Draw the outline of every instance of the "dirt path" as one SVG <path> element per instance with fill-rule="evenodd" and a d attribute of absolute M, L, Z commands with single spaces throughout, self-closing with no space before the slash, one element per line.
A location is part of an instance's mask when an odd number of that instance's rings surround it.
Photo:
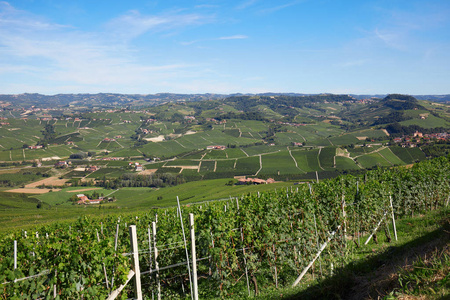
<path fill-rule="evenodd" d="M 47 189 L 29 188 L 19 188 L 17 189 L 7 190 L 6 192 L 18 193 L 31 194 L 42 194 L 47 193 L 51 190 L 54 192 L 62 190 L 60 189 Z"/>
<path fill-rule="evenodd" d="M 383 146 L 371 152 L 362 154 L 354 157 L 354 159 L 362 156 L 370 154 L 379 152 L 380 151 L 386 149 L 384 148 L 388 148 L 385 146 Z"/>
<path fill-rule="evenodd" d="M 56 186 L 61 186 L 65 184 L 67 180 L 68 179 L 60 179 L 57 177 L 50 177 L 25 185 L 25 188 L 34 188 L 38 186 L 42 185 L 51 186 L 49 185 Z"/>
<path fill-rule="evenodd" d="M 248 158 L 249 156 L 241 147 L 240 149 Z"/>
<path fill-rule="evenodd" d="M 287 149 L 289 153 L 295 164 L 296 168 L 297 168 L 301 171 L 307 173 L 299 167 L 297 162 L 293 155 L 292 156 L 291 148 L 290 150 L 288 146 Z"/>
<path fill-rule="evenodd" d="M 322 148 L 323 147 L 319 147 L 319 151 L 317 157 L 319 167 L 323 170 L 325 170 L 324 167 L 323 169 L 320 163 L 320 155 Z"/>
<path fill-rule="evenodd" d="M 260 168 L 256 173 L 254 176 L 257 176 L 262 169 L 262 155 L 259 155 L 260 164 Z"/>

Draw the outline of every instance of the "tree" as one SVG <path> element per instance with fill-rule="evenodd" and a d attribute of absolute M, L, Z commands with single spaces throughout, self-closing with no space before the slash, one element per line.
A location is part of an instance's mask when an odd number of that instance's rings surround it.
<path fill-rule="evenodd" d="M 56 133 L 54 129 L 54 126 L 50 124 L 46 124 L 44 128 L 45 129 L 41 131 L 43 135 L 43 141 L 48 142 L 52 140 L 56 137 Z"/>

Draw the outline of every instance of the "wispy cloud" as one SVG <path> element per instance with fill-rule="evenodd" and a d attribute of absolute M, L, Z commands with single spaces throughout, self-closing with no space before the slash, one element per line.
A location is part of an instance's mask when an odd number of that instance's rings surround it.
<path fill-rule="evenodd" d="M 394 48 L 400 50 L 406 49 L 405 48 L 405 47 L 402 43 L 403 35 L 404 37 L 405 33 L 403 30 L 381 30 L 377 28 L 373 31 L 375 38 L 383 42 L 387 47 Z"/>
<path fill-rule="evenodd" d="M 239 4 L 236 8 L 240 10 L 245 9 L 249 7 L 254 5 L 254 4 L 258 2 L 258 0 L 247 0 Z"/>
<path fill-rule="evenodd" d="M 107 25 L 108 30 L 122 38 L 131 39 L 139 36 L 147 32 L 152 31 L 158 32 L 182 28 L 189 26 L 199 25 L 209 23 L 214 20 L 214 16 L 210 15 L 194 14 L 186 14 L 176 13 L 161 15 L 142 15 L 139 11 L 133 10 L 110 21 Z"/>
<path fill-rule="evenodd" d="M 69 26 L 49 22 L 39 17 L 23 11 L 17 10 L 7 3 L 0 1 L 0 74 L 18 74 L 25 79 L 33 78 L 35 86 L 41 86 L 33 92 L 51 93 L 49 89 L 55 92 L 89 91 L 94 89 L 107 91 L 115 90 L 119 87 L 132 90 L 134 86 L 142 86 L 150 81 L 156 83 L 162 80 L 170 81 L 181 76 L 196 72 L 198 68 L 194 65 L 180 62 L 167 64 L 149 61 L 145 63 L 138 61 L 132 48 L 118 40 L 107 37 L 101 32 L 84 32 Z M 130 34 L 137 35 L 160 26 L 181 26 L 202 22 L 202 18 L 195 15 L 184 15 L 176 21 L 172 18 L 166 17 L 141 17 L 134 21 L 129 14 L 120 19 L 130 27 Z M 15 85 L 18 89 L 26 85 Z M 10 84 L 9 89 L 15 89 Z M 136 17 L 141 15 L 135 12 Z M 76 90 L 63 90 L 69 88 Z M 6 91 L 5 86 L 1 88 Z"/>
<path fill-rule="evenodd" d="M 335 66 L 339 67 L 348 68 L 353 67 L 357 67 L 365 65 L 369 61 L 366 59 L 357 59 L 355 60 L 350 60 L 336 63 Z"/>
<path fill-rule="evenodd" d="M 190 41 L 180 42 L 181 45 L 186 46 L 201 42 L 215 41 L 220 40 L 235 40 L 244 39 L 248 39 L 249 37 L 245 35 L 233 35 L 231 36 L 225 36 L 216 38 L 204 39 L 194 40 Z"/>
<path fill-rule="evenodd" d="M 219 40 L 227 40 L 242 39 L 246 39 L 249 37 L 245 35 L 234 35 L 232 36 L 227 36 L 216 38 Z"/>
<path fill-rule="evenodd" d="M 262 9 L 258 12 L 261 14 L 268 14 L 273 13 L 280 10 L 296 5 L 302 2 L 304 2 L 304 0 L 295 0 L 297 1 L 292 1 L 284 4 L 268 8 Z"/>

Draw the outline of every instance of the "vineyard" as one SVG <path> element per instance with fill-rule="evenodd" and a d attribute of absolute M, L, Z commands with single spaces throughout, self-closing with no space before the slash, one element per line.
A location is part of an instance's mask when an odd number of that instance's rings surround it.
<path fill-rule="evenodd" d="M 376 241 L 395 239 L 396 234 L 392 220 L 448 206 L 450 197 L 450 156 L 417 163 L 411 168 L 398 168 L 368 171 L 363 177 L 345 176 L 312 184 L 299 184 L 287 189 L 246 195 L 239 198 L 144 212 L 140 214 L 102 218 L 81 218 L 73 224 L 57 224 L 40 228 L 36 231 L 11 233 L 2 237 L 0 245 L 0 298 L 5 299 L 59 299 L 106 298 L 131 278 L 133 258 L 139 261 L 143 299 L 172 298 L 191 298 L 193 277 L 198 277 L 198 298 L 238 298 L 253 297 L 265 289 L 291 286 L 301 275 L 326 277 L 351 261 L 353 252 L 370 238 Z M 195 216 L 195 244 L 197 268 L 196 276 L 191 272 L 192 256 L 191 246 L 188 221 L 190 212 Z M 136 225 L 138 250 L 131 251 L 129 225 Z M 118 298 L 125 299 L 136 296 L 131 279 Z"/>

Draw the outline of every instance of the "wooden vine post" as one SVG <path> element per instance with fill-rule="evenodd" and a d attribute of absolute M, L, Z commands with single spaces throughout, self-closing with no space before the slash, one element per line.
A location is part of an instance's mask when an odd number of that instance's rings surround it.
<path fill-rule="evenodd" d="M 135 276 L 134 284 L 135 292 L 135 296 L 137 300 L 141 300 L 144 298 L 142 297 L 141 282 L 140 273 L 138 244 L 137 237 L 136 229 L 136 225 L 130 225 L 129 228 L 130 236 L 130 240 L 132 256 L 132 261 L 133 269 L 135 273 L 134 278 Z"/>
<path fill-rule="evenodd" d="M 385 211 L 382 217 L 374 229 L 371 234 L 368 238 L 364 244 L 365 245 L 367 245 L 371 239 L 378 229 L 378 228 L 384 220 L 385 217 L 387 213 L 387 211 Z"/>
<path fill-rule="evenodd" d="M 160 300 L 161 298 L 161 290 L 159 276 L 159 265 L 157 260 L 158 256 L 158 250 L 156 244 L 157 240 L 155 239 L 157 238 L 156 233 L 156 222 L 152 222 L 152 233 L 153 237 L 154 255 L 155 264 L 156 276 L 155 274 L 157 285 L 157 299 Z"/>
<path fill-rule="evenodd" d="M 186 240 L 183 222 L 182 213 L 179 201 L 179 197 L 177 195 L 177 200 L 179 216 L 180 220 L 183 238 L 184 242 L 184 246 L 186 255 L 187 266 L 188 268 L 188 272 L 190 284 L 191 295 L 191 299 L 193 299 L 193 294 L 192 285 L 193 287 L 192 281 L 191 270 L 189 261 L 189 257 L 188 253 Z"/>
<path fill-rule="evenodd" d="M 394 234 L 396 241 L 398 240 L 397 237 L 396 225 L 395 220 L 393 204 L 391 195 L 389 195 L 390 200 L 390 204 L 392 215 L 392 219 Z"/>
<path fill-rule="evenodd" d="M 196 255 L 195 236 L 194 221 L 194 217 L 193 213 L 190 213 L 189 216 L 190 233 L 191 239 L 191 246 L 192 266 L 192 271 L 193 291 L 193 296 L 194 300 L 198 300 L 198 294 L 197 273 Z"/>
<path fill-rule="evenodd" d="M 327 245 L 331 240 L 337 231 L 338 230 L 340 229 L 341 225 L 339 225 L 335 231 L 333 231 L 325 243 L 323 244 L 322 245 L 317 253 L 314 258 L 302 272 L 292 285 L 292 287 L 294 287 L 298 285 L 298 284 L 306 273 L 311 267 L 320 255 Z"/>

